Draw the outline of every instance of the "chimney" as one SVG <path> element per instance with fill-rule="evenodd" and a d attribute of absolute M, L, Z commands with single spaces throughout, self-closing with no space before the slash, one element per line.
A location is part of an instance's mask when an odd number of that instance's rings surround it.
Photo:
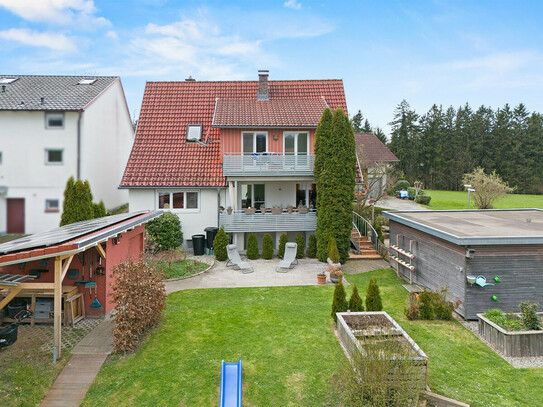
<path fill-rule="evenodd" d="M 5 93 L 6 89 L 6 86 L 4 85 L 2 85 L 2 91 L 0 92 Z"/>
<path fill-rule="evenodd" d="M 44 105 L 44 97 L 41 97 L 40 100 L 40 104 L 43 105 Z"/>
<path fill-rule="evenodd" d="M 257 93 L 257 100 L 269 100 L 269 96 L 268 79 L 269 71 L 267 70 L 260 70 L 258 71 L 259 77 L 259 83 Z"/>
<path fill-rule="evenodd" d="M 189 75 L 189 77 L 184 80 L 187 82 L 195 82 L 196 80 Z"/>

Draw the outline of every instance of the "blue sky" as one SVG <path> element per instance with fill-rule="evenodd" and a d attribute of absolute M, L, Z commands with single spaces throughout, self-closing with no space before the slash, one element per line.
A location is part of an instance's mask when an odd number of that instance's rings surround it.
<path fill-rule="evenodd" d="M 121 76 L 131 113 L 137 117 L 146 80 L 183 80 L 190 75 L 199 80 L 257 80 L 257 69 L 270 69 L 270 79 L 316 79 L 341 78 L 344 82 L 350 115 L 360 109 L 373 125 L 387 129 L 396 105 L 404 98 L 420 113 L 426 112 L 433 103 L 457 107 L 467 102 L 474 108 L 482 104 L 494 107 L 524 102 L 529 110 L 543 112 L 543 32 L 540 21 L 543 10 L 543 1 L 369 1 L 317 2 L 301 0 L 266 1 L 183 1 L 151 0 L 113 1 L 71 0 L 0 0 L 0 72 L 5 74 L 116 75 Z"/>

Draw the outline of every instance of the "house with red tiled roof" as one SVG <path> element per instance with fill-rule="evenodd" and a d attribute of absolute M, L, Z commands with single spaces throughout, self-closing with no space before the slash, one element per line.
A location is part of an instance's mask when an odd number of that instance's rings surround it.
<path fill-rule="evenodd" d="M 356 133 L 355 136 L 359 174 L 357 178 L 357 194 L 362 194 L 369 193 L 373 198 L 377 198 L 385 192 L 387 181 L 387 170 L 391 163 L 400 161 L 373 133 Z"/>
<path fill-rule="evenodd" d="M 191 78 L 182 82 L 147 82 L 134 144 L 120 187 L 129 191 L 130 210 L 170 210 L 180 217 L 185 238 L 190 248 L 192 234 L 202 234 L 206 227 L 223 226 L 240 249 L 244 249 L 247 235 L 254 232 L 260 239 L 264 233 L 271 233 L 277 243 L 281 233 L 287 233 L 292 241 L 296 233 L 312 234 L 316 229 L 315 199 L 316 191 L 313 173 L 315 130 L 325 107 L 347 109 L 342 80 L 268 80 L 268 71 L 259 71 L 259 81 L 217 81 L 199 82 Z"/>

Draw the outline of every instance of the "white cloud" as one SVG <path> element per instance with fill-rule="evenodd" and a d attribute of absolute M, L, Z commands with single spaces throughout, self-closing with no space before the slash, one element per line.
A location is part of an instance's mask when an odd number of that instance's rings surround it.
<path fill-rule="evenodd" d="M 113 30 L 108 30 L 106 34 L 106 37 L 112 40 L 118 40 L 119 38 L 118 34 Z"/>
<path fill-rule="evenodd" d="M 0 0 L 0 6 L 19 16 L 23 19 L 32 22 L 45 22 L 63 25 L 69 25 L 74 24 L 82 28 L 94 28 L 98 26 L 107 26 L 111 24 L 106 18 L 94 16 L 97 11 L 92 0 Z"/>
<path fill-rule="evenodd" d="M 292 9 L 297 10 L 301 9 L 302 6 L 301 3 L 300 3 L 295 0 L 288 0 L 284 2 L 284 6 Z"/>
<path fill-rule="evenodd" d="M 27 45 L 38 47 L 43 47 L 58 51 L 72 51 L 76 49 L 74 41 L 63 34 L 53 33 L 43 33 L 27 29 L 10 29 L 6 30 L 0 31 L 0 38 L 5 40 L 18 42 Z"/>

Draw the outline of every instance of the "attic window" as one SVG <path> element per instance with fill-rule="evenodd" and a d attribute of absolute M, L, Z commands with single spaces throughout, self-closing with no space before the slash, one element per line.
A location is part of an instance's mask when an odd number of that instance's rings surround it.
<path fill-rule="evenodd" d="M 190 123 L 187 127 L 187 140 L 190 141 L 201 141 L 202 135 L 202 130 L 203 126 L 201 125 L 190 125 Z"/>
<path fill-rule="evenodd" d="M 80 85 L 92 85 L 98 79 L 94 79 L 90 78 L 92 79 L 83 79 L 79 82 L 77 83 Z"/>
<path fill-rule="evenodd" d="M 11 77 L 2 77 L 4 78 L 0 79 L 0 84 L 9 84 L 17 80 L 17 78 Z"/>

